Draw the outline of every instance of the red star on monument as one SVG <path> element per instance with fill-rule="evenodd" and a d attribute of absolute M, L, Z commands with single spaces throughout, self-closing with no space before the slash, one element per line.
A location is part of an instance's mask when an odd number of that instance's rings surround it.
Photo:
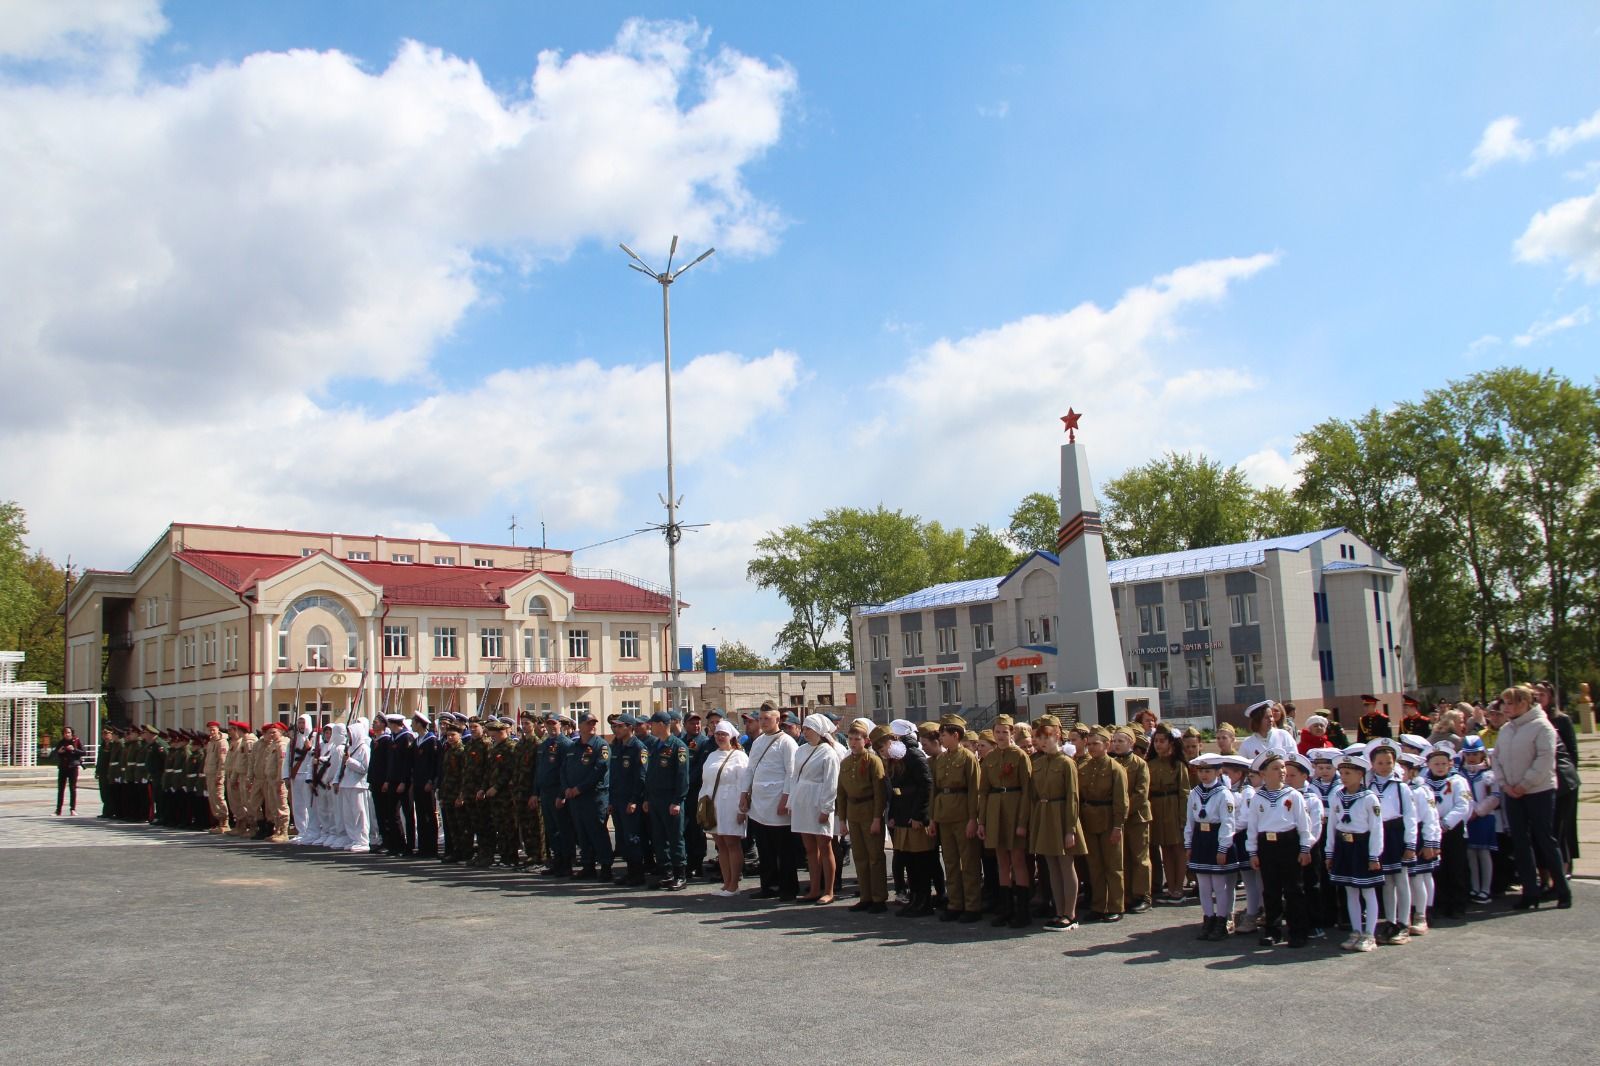
<path fill-rule="evenodd" d="M 1061 417 L 1069 437 L 1069 443 L 1075 443 L 1075 432 L 1078 427 L 1082 415 L 1069 407 L 1069 411 L 1066 415 Z"/>

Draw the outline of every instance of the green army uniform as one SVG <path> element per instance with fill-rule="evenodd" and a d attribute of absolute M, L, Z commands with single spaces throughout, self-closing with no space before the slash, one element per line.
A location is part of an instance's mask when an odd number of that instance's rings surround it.
<path fill-rule="evenodd" d="M 459 854 L 463 861 L 472 862 L 478 854 L 483 853 L 487 837 L 492 827 L 485 826 L 485 817 L 488 812 L 487 801 L 478 799 L 478 794 L 488 788 L 488 754 L 490 743 L 484 736 L 469 736 L 463 742 L 465 759 L 462 781 L 462 844 Z M 487 854 L 492 854 L 492 843 Z"/>
<path fill-rule="evenodd" d="M 1112 757 L 1125 769 L 1128 796 L 1127 813 L 1123 825 L 1123 864 L 1127 910 L 1138 914 L 1151 906 L 1152 872 L 1150 852 L 1150 839 L 1152 812 L 1150 797 L 1150 773 L 1148 763 L 1139 755 L 1131 753 Z M 1133 731 L 1123 728 L 1131 736 Z"/>
<path fill-rule="evenodd" d="M 882 760 L 869 748 L 860 753 L 852 753 L 844 758 L 839 766 L 836 810 L 846 823 L 856 866 L 860 901 L 850 910 L 869 910 L 876 914 L 886 909 L 887 885 L 883 817 L 888 802 L 886 770 Z M 871 739 L 875 740 L 890 731 L 880 726 L 871 731 Z"/>
<path fill-rule="evenodd" d="M 142 801 L 145 819 L 151 824 L 156 824 L 153 791 L 160 787 L 167 756 L 167 746 L 158 736 L 152 733 L 149 740 L 144 747 L 140 783 L 143 787 Z"/>
<path fill-rule="evenodd" d="M 517 739 L 511 783 L 516 831 L 515 839 L 520 841 L 525 858 L 516 864 L 519 868 L 544 860 L 544 846 L 541 816 L 534 786 L 540 746 L 536 737 L 527 736 Z"/>
<path fill-rule="evenodd" d="M 469 839 L 469 831 L 464 824 L 464 808 L 455 805 L 464 793 L 464 776 L 466 768 L 466 751 L 463 743 L 459 741 L 460 729 L 446 728 L 447 738 L 441 753 L 441 767 L 438 795 L 444 832 L 444 853 L 440 860 L 447 865 L 463 862 L 463 842 Z M 454 735 L 459 742 L 449 743 L 448 737 Z"/>
<path fill-rule="evenodd" d="M 190 828 L 203 829 L 209 828 L 210 818 L 210 806 L 206 794 L 206 784 L 204 780 L 205 746 L 203 742 L 197 739 L 191 739 L 186 769 L 186 785 L 188 790 L 189 816 L 187 823 Z"/>
<path fill-rule="evenodd" d="M 493 792 L 489 797 L 488 812 L 492 825 L 490 832 L 491 848 L 475 857 L 475 863 L 487 865 L 481 861 L 486 855 L 492 862 L 497 849 L 499 861 L 510 867 L 518 862 L 519 840 L 516 819 L 516 796 L 511 784 L 515 773 L 517 740 L 509 735 L 508 724 L 502 723 L 499 737 L 489 749 L 489 789 Z"/>
<path fill-rule="evenodd" d="M 97 818 L 106 819 L 114 817 L 115 807 L 111 792 L 111 782 L 110 767 L 111 751 L 117 742 L 114 733 L 112 740 L 101 742 L 96 754 L 94 771 L 96 784 L 101 798 L 102 810 Z"/>
<path fill-rule="evenodd" d="M 1108 755 L 1087 757 L 1079 769 L 1080 821 L 1086 840 L 1092 892 L 1092 910 L 1099 916 L 1121 916 L 1125 893 L 1122 844 L 1111 840 L 1112 830 L 1120 830 L 1127 820 L 1128 808 L 1127 774 L 1123 767 Z"/>

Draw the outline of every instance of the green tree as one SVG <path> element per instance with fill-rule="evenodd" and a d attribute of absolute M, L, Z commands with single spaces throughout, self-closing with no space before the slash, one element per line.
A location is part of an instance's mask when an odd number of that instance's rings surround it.
<path fill-rule="evenodd" d="M 1130 469 L 1101 488 L 1102 518 L 1109 556 L 1124 558 L 1233 543 L 1250 539 L 1255 522 L 1256 495 L 1238 467 L 1226 467 L 1201 455 L 1169 453 L 1161 459 Z"/>
<path fill-rule="evenodd" d="M 13 648 L 22 628 L 34 618 L 40 606 L 37 594 L 27 575 L 27 551 L 24 539 L 27 533 L 25 511 L 14 501 L 0 502 L 0 645 Z"/>
<path fill-rule="evenodd" d="M 958 580 L 968 580 L 1005 575 L 1011 571 L 1021 559 L 1021 555 L 1013 550 L 1002 536 L 981 523 L 975 527 L 967 544 L 958 574 Z"/>
<path fill-rule="evenodd" d="M 742 642 L 735 640 L 724 640 L 717 647 L 717 658 L 719 670 L 763 670 L 772 668 L 772 663 Z"/>
<path fill-rule="evenodd" d="M 929 521 L 921 526 L 923 549 L 927 559 L 926 584 L 936 584 L 959 580 L 962 564 L 968 549 L 967 536 L 964 530 L 958 528 L 947 530 L 937 521 Z"/>
<path fill-rule="evenodd" d="M 802 655 L 818 656 L 828 644 L 840 621 L 830 601 L 822 565 L 820 540 L 810 529 L 791 525 L 762 537 L 755 545 L 757 555 L 747 564 L 747 578 L 759 587 L 777 593 L 789 607 L 792 616 L 777 634 L 774 649 L 785 659 Z"/>
<path fill-rule="evenodd" d="M 1255 492 L 1251 537 L 1261 539 L 1275 538 L 1316 531 L 1328 526 L 1316 507 L 1301 499 L 1292 491 L 1276 486 L 1269 486 Z"/>
<path fill-rule="evenodd" d="M 1008 531 L 1011 542 L 1018 551 L 1025 553 L 1040 550 L 1053 552 L 1056 547 L 1057 534 L 1060 524 L 1060 505 L 1054 493 L 1035 492 L 1025 496 L 1011 514 Z"/>

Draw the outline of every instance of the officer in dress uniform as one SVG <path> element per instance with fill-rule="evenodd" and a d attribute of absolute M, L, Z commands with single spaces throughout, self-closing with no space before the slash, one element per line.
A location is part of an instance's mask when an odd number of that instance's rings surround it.
<path fill-rule="evenodd" d="M 404 715 L 392 714 L 387 718 L 394 737 L 389 774 L 394 811 L 393 826 L 395 837 L 393 854 L 409 856 L 416 851 L 416 826 L 414 800 L 414 766 L 417 735 L 409 729 Z"/>
<path fill-rule="evenodd" d="M 1119 727 L 1112 738 L 1110 746 L 1112 757 L 1124 768 L 1128 785 L 1128 811 L 1123 827 L 1123 857 L 1128 913 L 1141 913 L 1151 908 L 1152 872 L 1149 844 L 1152 812 L 1150 797 L 1150 772 L 1148 762 L 1133 751 L 1136 737 L 1142 735 L 1135 727 Z"/>
<path fill-rule="evenodd" d="M 1376 738 L 1392 736 L 1391 725 L 1387 714 L 1381 707 L 1377 697 L 1370 695 L 1362 695 L 1361 700 L 1365 709 L 1358 722 L 1358 742 L 1364 744 Z"/>
<path fill-rule="evenodd" d="M 570 813 L 561 802 L 563 795 L 563 768 L 569 752 L 575 743 L 564 731 L 564 724 L 570 720 L 564 716 L 549 715 L 543 722 L 544 736 L 538 746 L 538 760 L 533 784 L 538 797 L 548 853 L 548 864 L 542 872 L 543 876 L 566 877 L 572 875 L 575 846 L 574 831 Z"/>
<path fill-rule="evenodd" d="M 649 818 L 657 868 L 664 876 L 655 884 L 658 889 L 674 891 L 686 886 L 686 851 L 683 836 L 683 811 L 688 792 L 690 772 L 688 747 L 681 737 L 671 732 L 672 720 L 667 712 L 655 712 L 648 722 L 656 744 L 650 755 L 645 784 L 645 812 Z"/>
<path fill-rule="evenodd" d="M 639 721 L 631 715 L 622 714 L 612 718 L 613 736 L 610 746 L 609 804 L 614 836 L 614 855 L 623 861 L 626 871 L 615 878 L 615 883 L 635 887 L 645 885 L 642 823 L 644 819 L 645 781 L 647 771 L 648 745 L 634 733 Z"/>
<path fill-rule="evenodd" d="M 599 718 L 593 711 L 583 712 L 579 724 L 579 737 L 564 759 L 562 780 L 563 792 L 557 804 L 570 813 L 577 843 L 582 859 L 582 867 L 569 876 L 610 883 L 613 879 L 613 851 L 604 825 L 609 799 L 610 748 L 598 734 Z"/>
<path fill-rule="evenodd" d="M 1402 699 L 1403 710 L 1402 715 L 1402 734 L 1413 734 L 1426 737 L 1431 733 L 1433 726 L 1433 719 L 1423 711 L 1418 700 L 1412 696 L 1406 694 Z"/>
<path fill-rule="evenodd" d="M 1091 902 L 1092 917 L 1109 922 L 1121 920 L 1125 893 L 1122 835 L 1128 812 L 1127 776 L 1122 766 L 1110 758 L 1107 752 L 1110 735 L 1104 727 L 1094 727 L 1085 740 L 1087 755 L 1080 768 L 1080 820 L 1086 839 L 1092 897 Z"/>
<path fill-rule="evenodd" d="M 441 767 L 441 743 L 432 723 L 420 709 L 412 715 L 416 739 L 412 763 L 411 786 L 408 792 L 415 816 L 415 853 L 420 857 L 439 858 L 437 790 Z"/>
<path fill-rule="evenodd" d="M 367 779 L 376 817 L 379 838 L 372 850 L 380 848 L 387 854 L 395 854 L 395 832 L 393 827 L 396 809 L 395 796 L 390 777 L 394 739 L 388 728 L 387 716 L 380 716 L 374 722 L 370 740 L 371 752 Z"/>

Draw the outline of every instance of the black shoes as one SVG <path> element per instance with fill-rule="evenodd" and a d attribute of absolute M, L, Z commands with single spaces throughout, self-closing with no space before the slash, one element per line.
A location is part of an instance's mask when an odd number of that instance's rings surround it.
<path fill-rule="evenodd" d="M 1134 902 L 1132 906 L 1128 907 L 1127 912 L 1135 914 L 1143 913 L 1147 911 L 1151 908 L 1151 900 L 1147 897 L 1142 897 Z"/>

